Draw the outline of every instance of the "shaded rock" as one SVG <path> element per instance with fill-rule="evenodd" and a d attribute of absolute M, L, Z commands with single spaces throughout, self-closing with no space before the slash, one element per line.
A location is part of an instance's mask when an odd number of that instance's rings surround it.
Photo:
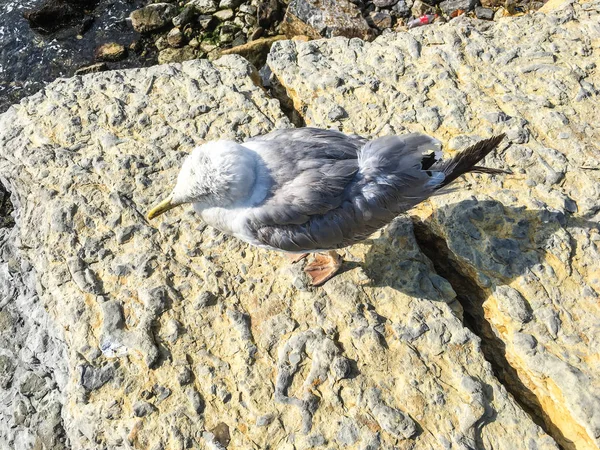
<path fill-rule="evenodd" d="M 479 0 L 443 0 L 439 5 L 440 9 L 447 15 L 450 16 L 457 11 L 472 11 L 479 2 Z"/>
<path fill-rule="evenodd" d="M 411 13 L 411 8 L 410 8 L 405 0 L 399 0 L 393 7 L 391 11 L 393 15 L 398 16 L 396 17 L 406 18 L 410 17 Z"/>
<path fill-rule="evenodd" d="M 182 62 L 190 60 L 195 58 L 196 54 L 193 48 L 189 46 L 185 46 L 181 48 L 166 48 L 160 51 L 158 57 L 158 64 L 164 64 L 176 62 Z"/>
<path fill-rule="evenodd" d="M 144 417 L 149 415 L 153 413 L 156 409 L 153 405 L 147 402 L 143 401 L 137 401 L 133 406 L 133 413 L 135 417 Z"/>
<path fill-rule="evenodd" d="M 112 42 L 114 43 L 107 43 L 100 46 L 96 49 L 94 53 L 95 59 L 103 61 L 117 61 L 122 59 L 126 56 L 127 52 L 124 46 L 120 44 Z"/>
<path fill-rule="evenodd" d="M 185 40 L 184 36 L 180 29 L 176 27 L 172 29 L 171 29 L 167 35 L 167 41 L 170 46 L 175 48 L 180 47 L 184 44 Z M 181 61 L 176 61 L 179 62 Z"/>
<path fill-rule="evenodd" d="M 82 18 L 86 9 L 91 9 L 97 2 L 97 0 L 45 0 L 41 5 L 34 9 L 23 13 L 24 18 L 29 22 L 30 26 L 48 32 L 56 31 L 58 29 L 71 25 L 77 20 Z"/>
<path fill-rule="evenodd" d="M 221 51 L 221 55 L 238 54 L 250 61 L 255 67 L 263 67 L 270 49 L 274 42 L 287 38 L 282 35 L 278 36 L 275 36 L 266 38 L 262 38 L 254 40 L 245 44 Z"/>
<path fill-rule="evenodd" d="M 476 7 L 475 10 L 475 14 L 477 18 L 484 20 L 493 20 L 494 18 L 494 12 L 492 9 L 483 7 Z"/>
<path fill-rule="evenodd" d="M 369 16 L 370 22 L 377 28 L 381 30 L 392 27 L 392 17 L 388 12 L 384 11 L 379 12 L 371 12 Z"/>
<path fill-rule="evenodd" d="M 218 2 L 215 0 L 192 0 L 185 6 L 190 6 L 194 7 L 197 12 L 201 14 L 212 14 L 218 10 Z"/>
<path fill-rule="evenodd" d="M 367 38 L 371 36 L 372 32 L 357 6 L 347 0 L 334 1 L 330 0 L 319 1 L 311 0 L 292 0 L 287 9 L 282 24 L 282 31 L 290 38 L 297 35 L 306 35 L 314 39 L 337 36 Z"/>
<path fill-rule="evenodd" d="M 99 63 L 98 63 L 83 67 L 80 68 L 75 71 L 75 75 L 84 75 L 92 73 L 97 73 L 103 71 L 108 70 L 108 66 L 103 62 Z"/>
<path fill-rule="evenodd" d="M 281 19 L 282 14 L 280 2 L 276 0 L 268 0 L 259 2 L 257 6 L 257 10 L 258 24 L 262 27 L 267 28 L 271 28 L 273 23 Z"/>
<path fill-rule="evenodd" d="M 186 5 L 183 9 L 180 14 L 179 14 L 172 19 L 173 25 L 176 27 L 182 27 L 187 24 L 193 21 L 193 19 L 198 15 L 197 11 L 195 7 L 191 5 Z"/>
<path fill-rule="evenodd" d="M 375 6 L 384 8 L 388 8 L 395 5 L 397 2 L 398 4 L 398 0 L 373 0 L 372 2 Z"/>
<path fill-rule="evenodd" d="M 213 18 L 214 17 L 220 21 L 225 21 L 229 20 L 234 17 L 234 13 L 233 10 L 229 9 L 225 9 L 217 12 L 213 14 Z"/>
<path fill-rule="evenodd" d="M 168 3 L 155 3 L 134 11 L 130 15 L 131 22 L 134 29 L 139 32 L 144 33 L 158 30 L 167 26 L 177 14 L 177 7 Z"/>

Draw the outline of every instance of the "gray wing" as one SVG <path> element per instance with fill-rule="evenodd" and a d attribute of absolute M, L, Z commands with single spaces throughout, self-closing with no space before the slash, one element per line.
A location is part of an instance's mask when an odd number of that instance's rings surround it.
<path fill-rule="evenodd" d="M 246 142 L 244 145 L 255 150 L 261 158 L 270 183 L 270 194 L 261 204 L 252 210 L 251 219 L 254 226 L 302 224 L 308 221 L 311 216 L 323 214 L 338 207 L 343 200 L 343 193 L 358 171 L 358 152 L 365 140 L 357 136 L 349 136 L 334 130 L 324 130 L 313 128 L 279 130 Z"/>
<path fill-rule="evenodd" d="M 351 159 L 355 164 L 352 171 L 336 171 L 346 164 L 316 167 L 307 180 L 301 174 L 295 177 L 290 185 L 293 189 L 286 191 L 257 215 L 253 227 L 256 239 L 266 245 L 288 251 L 308 251 L 341 248 L 362 240 L 389 222 L 400 213 L 409 209 L 431 195 L 444 179 L 443 174 L 429 170 L 439 157 L 439 142 L 425 135 L 387 136 L 370 142 L 358 151 L 358 160 Z M 329 175 L 333 168 L 333 186 L 322 185 L 321 177 Z M 294 199 L 302 205 L 299 210 L 289 202 Z M 287 221 L 290 207 L 293 212 L 292 221 Z M 308 203 L 302 200 L 309 197 Z"/>

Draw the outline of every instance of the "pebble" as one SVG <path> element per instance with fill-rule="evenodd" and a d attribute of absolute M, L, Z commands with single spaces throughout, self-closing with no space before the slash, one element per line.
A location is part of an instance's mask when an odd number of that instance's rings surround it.
<path fill-rule="evenodd" d="M 137 401 L 133 406 L 133 412 L 135 417 L 144 417 L 149 415 L 153 413 L 156 409 L 153 405 L 145 401 Z"/>

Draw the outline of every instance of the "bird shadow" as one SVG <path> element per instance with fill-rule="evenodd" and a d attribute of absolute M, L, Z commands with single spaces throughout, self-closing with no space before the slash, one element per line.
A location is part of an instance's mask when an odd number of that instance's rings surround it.
<path fill-rule="evenodd" d="M 550 257 L 569 272 L 577 245 L 574 234 L 598 230 L 599 223 L 559 212 L 507 206 L 498 201 L 470 199 L 436 209 L 427 219 L 406 215 L 398 218 L 384 230 L 379 238 L 374 239 L 362 266 L 370 281 L 371 286 L 390 287 L 411 297 L 446 302 L 455 294 L 463 310 L 461 318 L 464 325 L 481 338 L 481 349 L 496 376 L 533 420 L 557 441 L 569 447 L 569 441 L 547 415 L 535 394 L 524 384 L 506 357 L 506 343 L 498 337 L 485 315 L 483 306 L 489 295 L 485 288 L 508 284 L 518 277 L 534 277 L 541 272 L 551 277 L 555 276 L 551 264 L 545 264 Z M 482 428 L 497 417 L 490 400 L 482 422 L 475 429 L 474 442 L 482 443 Z M 533 315 L 532 306 L 523 298 L 528 314 Z"/>
<path fill-rule="evenodd" d="M 387 286 L 411 296 L 436 301 L 446 301 L 445 289 L 429 277 L 432 267 L 439 274 L 464 270 L 468 267 L 470 273 L 462 275 L 472 278 L 477 271 L 479 285 L 508 284 L 513 280 L 529 273 L 543 263 L 549 254 L 554 255 L 564 266 L 569 266 L 577 245 L 571 233 L 576 229 L 586 231 L 599 228 L 599 223 L 555 211 L 530 209 L 507 206 L 496 200 L 483 200 L 469 199 L 436 209 L 432 216 L 425 219 L 406 215 L 398 217 L 382 232 L 381 236 L 373 240 L 361 266 L 370 279 L 370 285 L 378 287 Z M 343 270 L 351 270 L 352 263 Z M 456 264 L 459 258 L 462 265 Z"/>

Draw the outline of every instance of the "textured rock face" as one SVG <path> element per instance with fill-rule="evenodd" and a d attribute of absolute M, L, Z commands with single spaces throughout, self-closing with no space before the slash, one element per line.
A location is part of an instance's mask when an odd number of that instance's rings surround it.
<path fill-rule="evenodd" d="M 1 175 L 15 196 L 17 224 L 9 243 L 19 248 L 18 257 L 32 265 L 21 270 L 35 278 L 38 297 L 62 335 L 66 356 L 55 361 L 68 368 L 68 378 L 55 385 L 62 407 L 62 426 L 54 427 L 56 441 L 64 433 L 71 448 L 182 448 L 190 446 L 245 448 L 309 448 L 328 444 L 332 448 L 473 447 L 492 444 L 496 448 L 556 449 L 554 441 L 535 425 L 494 376 L 481 351 L 480 339 L 462 325 L 454 291 L 418 248 L 410 218 L 400 218 L 384 233 L 344 253 L 348 270 L 319 290 L 307 289 L 300 267 L 291 266 L 278 255 L 255 249 L 206 227 L 185 207 L 150 225 L 142 213 L 162 195 L 174 180 L 182 156 L 204 139 L 229 138 L 240 139 L 289 125 L 277 103 L 254 84 L 250 66 L 238 57 L 229 56 L 212 63 L 200 61 L 136 71 L 110 72 L 57 82 L 0 117 Z M 18 416 L 2 410 L 5 429 L 13 427 Z M 31 435 L 45 432 L 25 412 Z M 34 377 L 24 390 L 34 395 L 41 390 Z"/>
<path fill-rule="evenodd" d="M 567 95 L 552 111 L 561 112 L 582 128 L 566 146 L 550 151 L 554 127 L 543 134 L 534 118 L 522 114 L 534 109 L 525 93 L 533 73 L 519 66 L 519 53 L 492 73 L 480 70 L 473 57 L 495 62 L 502 52 L 486 57 L 494 35 L 506 46 L 506 32 L 518 38 L 526 23 L 502 22 L 483 33 L 483 25 L 459 20 L 457 26 L 423 29 L 366 44 L 345 40 L 273 44 L 270 66 L 308 122 L 373 135 L 423 127 L 455 148 L 506 126 L 513 141 L 528 132 L 518 152 L 488 163 L 514 168 L 515 179 L 468 178 L 466 192 L 440 197 L 416 211 L 420 219 L 403 216 L 369 241 L 346 250 L 344 271 L 320 289 L 308 288 L 300 267 L 290 265 L 279 255 L 252 248 L 203 225 L 187 206 L 148 224 L 143 213 L 173 185 L 182 157 L 205 139 L 240 139 L 291 125 L 278 106 L 255 82 L 259 78 L 245 61 L 236 56 L 140 70 L 109 72 L 59 81 L 0 116 L 0 177 L 13 194 L 17 225 L 4 236 L 0 264 L 3 309 L 26 323 L 27 339 L 4 333 L 2 350 L 26 341 L 42 364 L 17 350 L 0 354 L 0 386 L 6 385 L 10 399 L 30 400 L 32 406 L 0 408 L 0 437 L 29 449 L 35 445 L 15 438 L 16 430 L 51 448 L 166 448 L 418 448 L 557 449 L 557 444 L 525 411 L 562 411 L 567 422 L 544 426 L 556 438 L 571 439 L 580 448 L 592 448 L 597 376 L 593 370 L 597 307 L 583 297 L 594 295 L 592 257 L 596 247 L 594 191 L 571 195 L 569 189 L 585 189 L 590 157 L 597 132 L 590 120 L 591 100 L 574 101 Z M 558 23 L 566 30 L 552 38 L 560 50 L 562 37 L 579 43 L 573 61 L 597 57 L 591 43 L 598 21 L 577 9 L 552 16 L 520 19 L 543 32 Z M 499 77 L 513 75 L 505 93 L 516 98 L 514 110 L 492 101 L 490 77 Z M 508 374 L 509 362 L 533 397 L 515 399 L 504 386 L 519 394 Z M 569 90 L 577 84 L 589 90 L 599 82 L 580 73 L 578 77 L 558 77 Z M 569 194 L 578 208 L 575 215 L 549 201 L 563 191 L 564 206 Z M 565 161 L 561 184 L 547 184 L 549 168 L 558 171 L 557 161 Z M 506 368 L 493 361 L 500 345 L 506 346 Z M 54 420 L 44 423 L 46 399 L 53 399 Z M 549 398 L 534 384 L 542 379 L 552 390 Z M 568 258 L 571 273 L 559 272 L 561 258 Z M 469 32 L 475 50 L 460 42 Z M 552 312 L 559 310 L 559 321 L 554 333 Z M 578 425 L 576 437 L 563 424 Z M 517 179 L 523 160 L 530 164 Z M 591 38 L 576 40 L 585 29 Z"/>
<path fill-rule="evenodd" d="M 477 23 L 464 19 L 453 21 L 453 26 L 427 26 L 411 32 L 384 36 L 371 43 L 341 39 L 303 43 L 284 41 L 273 46 L 269 66 L 309 125 L 334 125 L 347 132 L 374 135 L 411 131 L 427 132 L 448 143 L 450 149 L 462 149 L 475 139 L 504 131 L 512 145 L 487 161 L 490 166 L 511 169 L 515 175 L 501 178 L 467 177 L 468 190 L 437 197 L 416 210 L 417 238 L 425 253 L 430 255 L 439 274 L 450 280 L 474 329 L 484 337 L 482 347 L 513 394 L 531 414 L 544 421 L 544 425 L 565 448 L 596 448 L 600 443 L 600 374 L 598 370 L 598 344 L 600 316 L 598 263 L 600 179 L 598 175 L 600 131 L 597 115 L 600 51 L 599 2 L 567 5 L 561 11 L 502 20 L 495 24 Z"/>
<path fill-rule="evenodd" d="M 359 8 L 348 0 L 292 0 L 287 9 L 282 25 L 282 29 L 287 36 L 307 35 L 314 39 L 338 36 L 366 38 L 371 35 L 371 31 Z"/>

